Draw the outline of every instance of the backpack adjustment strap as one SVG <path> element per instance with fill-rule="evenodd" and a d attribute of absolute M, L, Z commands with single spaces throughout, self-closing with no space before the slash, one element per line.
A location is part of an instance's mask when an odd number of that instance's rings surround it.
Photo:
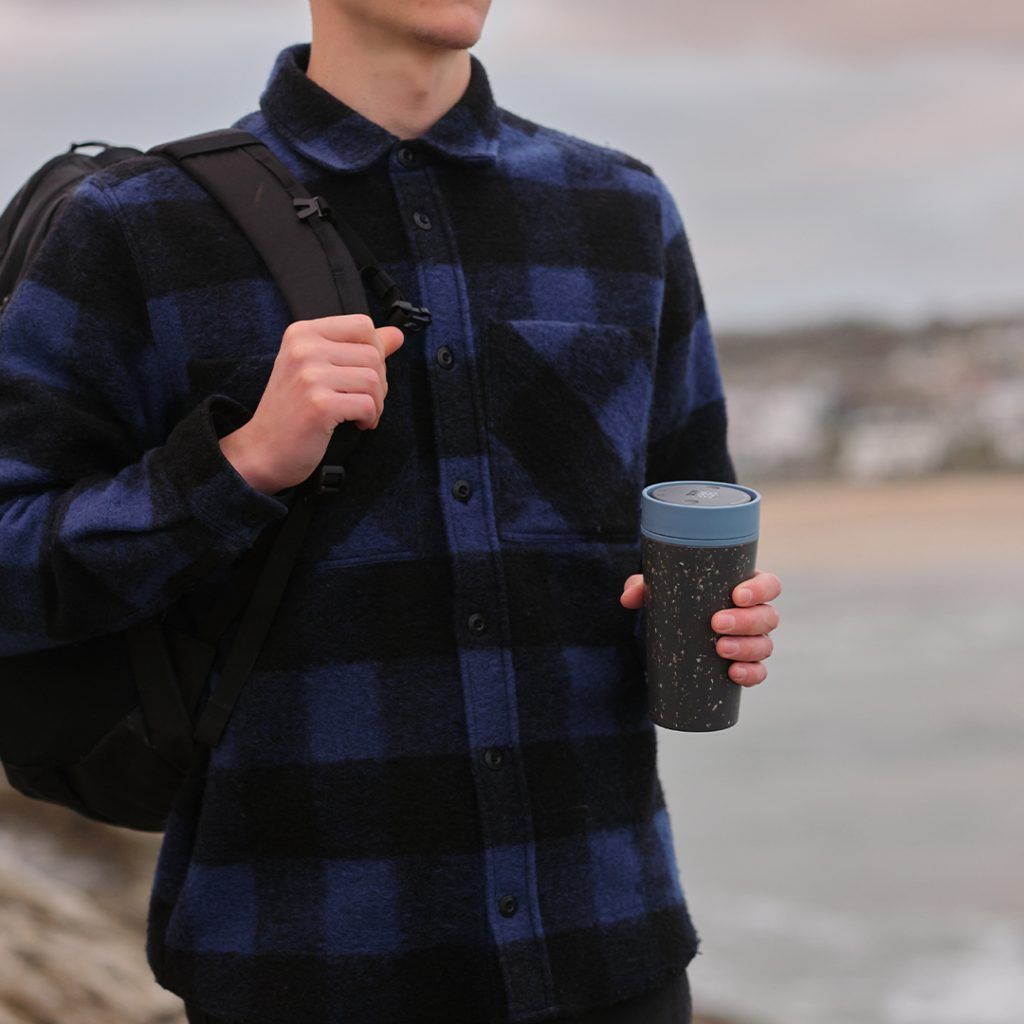
<path fill-rule="evenodd" d="M 315 214 L 323 220 L 333 220 L 333 212 L 327 200 L 322 196 L 293 198 L 293 204 L 300 220 L 305 220 Z"/>
<path fill-rule="evenodd" d="M 385 270 L 375 262 L 365 262 L 359 269 L 365 283 L 367 280 L 375 292 L 389 307 L 389 324 L 400 327 L 410 332 L 416 332 L 428 326 L 432 320 L 432 314 L 426 306 L 416 306 L 404 299 L 396 283 Z"/>
<path fill-rule="evenodd" d="M 259 576 L 241 619 L 218 681 L 206 700 L 192 735 L 194 741 L 209 747 L 217 746 L 244 684 L 254 665 L 270 629 L 293 568 L 314 508 L 314 495 L 300 485 L 287 515 L 278 528 L 269 552 L 261 566 Z"/>

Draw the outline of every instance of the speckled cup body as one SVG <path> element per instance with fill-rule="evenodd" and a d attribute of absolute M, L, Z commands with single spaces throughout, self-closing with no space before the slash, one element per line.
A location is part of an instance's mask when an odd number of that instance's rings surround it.
<path fill-rule="evenodd" d="M 714 731 L 731 727 L 738 721 L 740 696 L 744 688 L 727 677 L 731 660 L 718 655 L 715 644 L 718 635 L 711 626 L 711 618 L 718 610 L 734 606 L 730 594 L 737 585 L 754 574 L 757 547 L 756 524 L 759 508 L 747 508 L 737 517 L 735 509 L 679 506 L 665 509 L 664 503 L 650 515 L 642 516 L 641 533 L 642 569 L 646 585 L 645 598 L 646 671 L 649 718 L 656 724 L 679 731 Z M 759 495 L 748 488 L 708 481 L 675 481 L 748 491 L 759 506 Z M 691 535 L 687 540 L 644 529 L 644 518 L 662 530 Z M 645 504 L 650 492 L 665 484 L 645 488 Z M 729 533 L 738 533 L 739 539 L 731 539 Z"/>

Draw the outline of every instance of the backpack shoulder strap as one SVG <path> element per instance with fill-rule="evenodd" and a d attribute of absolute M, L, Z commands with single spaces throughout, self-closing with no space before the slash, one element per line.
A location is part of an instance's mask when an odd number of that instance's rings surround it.
<path fill-rule="evenodd" d="M 309 319 L 333 315 L 369 312 L 364 284 L 367 280 L 388 306 L 389 323 L 412 333 L 431 323 L 430 310 L 410 304 L 349 223 L 321 196 L 313 196 L 270 149 L 252 133 L 228 127 L 153 146 L 147 154 L 161 154 L 173 160 L 219 202 L 254 245 L 279 286 L 295 319 Z M 344 423 L 334 431 L 321 465 L 299 488 L 330 494 L 339 490 L 344 478 L 343 463 L 361 435 L 354 423 Z"/>
<path fill-rule="evenodd" d="M 146 152 L 168 156 L 215 198 L 252 242 L 284 294 L 294 319 L 309 319 L 340 314 L 369 313 L 358 266 L 337 232 L 327 224 L 327 212 L 320 197 L 314 197 L 294 177 L 288 169 L 254 134 L 227 128 L 158 145 Z"/>
<path fill-rule="evenodd" d="M 388 287 L 393 323 L 416 330 L 429 321 L 429 312 L 409 306 L 347 223 L 343 240 L 324 197 L 312 196 L 269 149 L 252 134 L 229 128 L 162 144 L 147 151 L 171 158 L 219 203 L 251 241 L 278 284 L 296 320 L 343 314 L 369 313 L 362 272 L 370 268 Z M 355 424 L 347 421 L 334 430 L 322 462 L 310 477 L 294 489 L 289 511 L 268 552 L 249 552 L 261 565 L 255 588 L 235 586 L 219 611 L 215 610 L 205 632 L 218 634 L 244 605 L 244 612 L 217 686 L 206 701 L 192 736 L 196 742 L 216 746 L 274 618 L 311 517 L 314 498 L 340 490 L 345 474 L 343 462 L 362 435 Z M 140 631 L 142 661 L 155 661 L 164 654 L 154 648 L 151 637 Z M 349 240 L 357 247 L 354 257 Z"/>

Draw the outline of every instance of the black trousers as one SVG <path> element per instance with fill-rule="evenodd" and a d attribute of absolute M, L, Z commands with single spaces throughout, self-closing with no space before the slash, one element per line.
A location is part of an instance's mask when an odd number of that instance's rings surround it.
<path fill-rule="evenodd" d="M 634 998 L 599 1008 L 581 1015 L 555 1019 L 573 1024 L 692 1024 L 692 1006 L 687 974 L 685 970 L 658 989 Z M 186 1001 L 185 1008 L 189 1024 L 243 1024 L 243 1022 L 210 1016 Z"/>

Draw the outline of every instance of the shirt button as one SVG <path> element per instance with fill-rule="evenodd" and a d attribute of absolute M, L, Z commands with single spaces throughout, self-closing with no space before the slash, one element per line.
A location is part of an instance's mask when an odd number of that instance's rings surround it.
<path fill-rule="evenodd" d="M 483 633 L 487 627 L 487 622 L 485 616 L 480 613 L 472 613 L 467 620 L 467 626 L 471 632 L 478 634 Z"/>
<path fill-rule="evenodd" d="M 499 748 L 491 747 L 493 748 L 487 748 L 484 754 L 484 760 L 487 767 L 493 770 L 499 770 L 503 763 L 504 758 L 502 752 Z"/>
<path fill-rule="evenodd" d="M 420 152 L 410 145 L 399 145 L 397 152 L 397 156 L 400 163 L 404 166 L 410 168 L 419 166 L 422 161 L 422 156 Z"/>
<path fill-rule="evenodd" d="M 466 502 L 472 493 L 472 489 L 470 483 L 464 479 L 457 480 L 452 488 L 452 493 L 455 498 L 462 502 Z"/>
<path fill-rule="evenodd" d="M 432 226 L 431 220 L 427 214 L 421 211 L 416 211 L 413 215 L 413 221 L 418 227 L 424 230 L 429 230 Z"/>
<path fill-rule="evenodd" d="M 436 360 L 439 365 L 446 369 L 450 369 L 454 362 L 454 355 L 451 349 L 447 345 L 440 346 L 436 353 Z"/>
<path fill-rule="evenodd" d="M 512 894 L 506 894 L 499 899 L 499 908 L 500 912 L 503 916 L 508 918 L 513 916 L 516 912 L 517 908 L 517 900 Z"/>

